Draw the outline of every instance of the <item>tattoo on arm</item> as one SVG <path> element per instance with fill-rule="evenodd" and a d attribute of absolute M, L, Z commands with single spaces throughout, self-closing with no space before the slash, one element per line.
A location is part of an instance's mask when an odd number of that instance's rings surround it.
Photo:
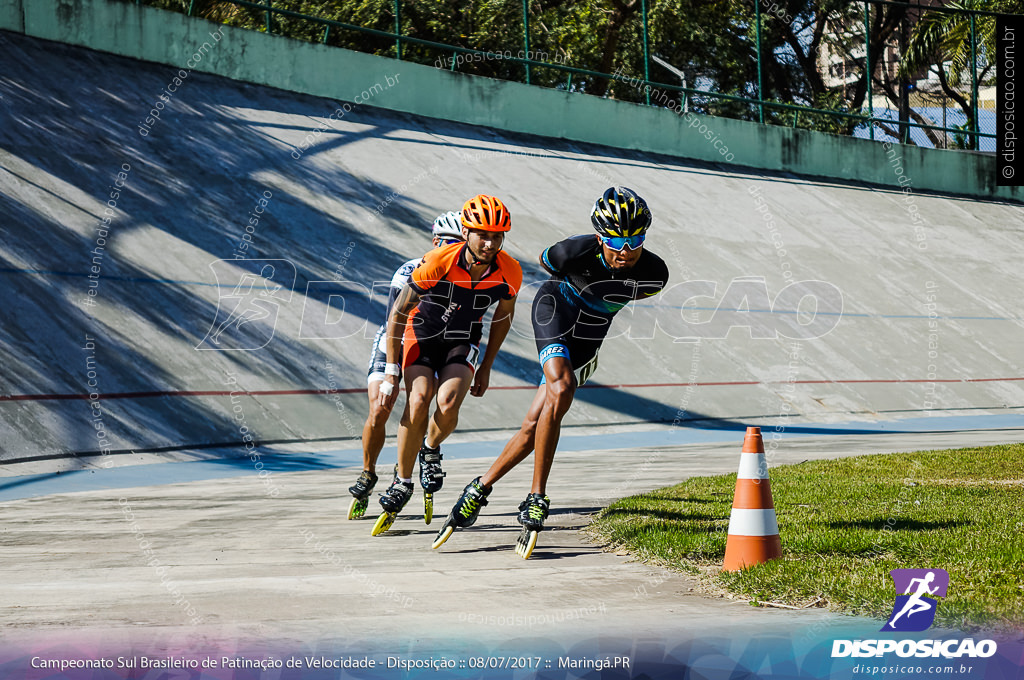
<path fill-rule="evenodd" d="M 404 285 L 395 302 L 394 309 L 404 315 L 408 315 L 418 303 L 420 299 L 420 295 L 408 284 Z"/>

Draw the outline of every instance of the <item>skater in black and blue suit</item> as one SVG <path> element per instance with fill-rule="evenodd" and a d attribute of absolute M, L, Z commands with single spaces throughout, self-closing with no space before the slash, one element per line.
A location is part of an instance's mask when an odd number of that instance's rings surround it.
<path fill-rule="evenodd" d="M 559 437 L 561 422 L 573 402 L 575 390 L 586 382 L 597 367 L 598 352 L 615 315 L 631 301 L 650 298 L 667 285 L 668 269 L 663 259 L 643 247 L 652 219 L 647 203 L 631 189 L 612 186 L 596 202 L 590 217 L 597 234 L 572 236 L 545 249 L 539 260 L 552 277 L 539 288 L 533 304 L 532 319 L 543 376 L 538 390 L 519 432 L 514 435 L 488 471 L 468 484 L 434 542 L 435 549 L 445 542 L 454 529 L 473 525 L 494 484 L 531 453 L 535 453 L 532 489 L 519 507 L 518 521 L 523 526 L 516 552 L 528 559 L 549 512 L 550 500 L 546 494 L 546 485 Z"/>

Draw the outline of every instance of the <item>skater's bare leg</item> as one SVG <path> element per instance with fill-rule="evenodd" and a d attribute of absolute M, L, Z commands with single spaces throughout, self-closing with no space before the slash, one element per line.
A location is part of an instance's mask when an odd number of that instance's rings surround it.
<path fill-rule="evenodd" d="M 537 422 L 535 441 L 535 462 L 533 482 L 531 492 L 544 495 L 547 481 L 559 439 L 561 422 L 573 402 L 576 385 L 576 381 L 569 360 L 563 357 L 554 357 L 544 364 L 547 389 L 543 406 Z"/>
<path fill-rule="evenodd" d="M 432 448 L 437 448 L 457 427 L 460 408 L 473 382 L 473 369 L 463 363 L 445 365 L 441 371 L 438 379 L 439 385 L 437 389 L 436 406 L 431 418 L 425 440 L 426 445 Z"/>
<path fill-rule="evenodd" d="M 537 421 L 546 398 L 546 385 L 540 385 L 520 429 L 505 446 L 498 458 L 481 478 L 481 483 L 488 488 L 495 483 L 533 452 Z"/>
<path fill-rule="evenodd" d="M 375 381 L 368 384 L 369 414 L 364 424 L 362 435 L 363 459 L 363 469 L 375 473 L 375 465 L 386 439 L 386 424 L 391 414 L 391 408 L 381 405 L 379 397 L 380 382 Z"/>
<path fill-rule="evenodd" d="M 540 386 L 520 430 L 506 445 L 502 453 L 480 481 L 486 486 L 491 486 L 532 452 L 536 452 L 534 476 L 531 492 L 543 494 L 558 441 L 561 421 L 571 405 L 575 390 L 575 379 L 570 362 L 565 357 L 555 357 L 544 363 L 545 384 Z"/>
<path fill-rule="evenodd" d="M 436 393 L 436 380 L 433 369 L 425 366 L 413 364 L 406 369 L 405 376 L 407 395 L 407 402 L 398 433 L 398 454 L 399 478 L 412 478 L 415 459 L 426 431 L 428 423 L 430 406 Z"/>

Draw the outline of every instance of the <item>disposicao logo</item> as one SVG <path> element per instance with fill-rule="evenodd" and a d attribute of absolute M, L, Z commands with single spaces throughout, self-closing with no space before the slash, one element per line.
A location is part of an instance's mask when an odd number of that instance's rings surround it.
<path fill-rule="evenodd" d="M 882 627 L 880 631 L 920 632 L 928 629 L 933 624 L 939 601 L 928 596 L 946 597 L 949 580 L 949 573 L 942 569 L 895 569 L 890 572 L 898 594 L 890 617 L 886 624 Z"/>
<path fill-rule="evenodd" d="M 949 584 L 949 574 L 944 569 L 897 569 L 890 572 L 896 588 L 897 594 L 891 615 L 880 631 L 885 632 L 919 632 L 928 629 L 934 621 L 939 601 L 928 596 L 946 597 Z M 833 642 L 832 657 L 880 657 L 893 651 L 900 657 L 988 658 L 997 652 L 997 643 L 992 640 L 967 639 L 879 640 L 837 640 Z"/>

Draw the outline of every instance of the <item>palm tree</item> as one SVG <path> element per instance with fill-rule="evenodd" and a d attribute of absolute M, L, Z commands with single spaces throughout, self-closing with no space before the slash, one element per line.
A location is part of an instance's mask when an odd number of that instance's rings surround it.
<path fill-rule="evenodd" d="M 978 83 L 984 82 L 994 66 L 996 50 L 996 17 L 989 14 L 974 14 L 974 50 L 975 62 L 984 54 L 983 65 L 978 71 L 977 63 L 972 63 L 971 18 L 969 10 L 1003 14 L 1024 14 L 1024 3 L 1019 0 L 955 0 L 945 5 L 943 9 L 961 11 L 928 11 L 917 24 L 901 61 L 900 72 L 903 77 L 930 67 L 937 71 L 939 84 L 943 92 L 961 108 L 967 118 L 964 131 L 973 130 L 975 122 L 972 101 L 973 94 L 964 91 L 974 71 Z M 973 135 L 957 135 L 956 145 L 971 149 L 977 149 L 977 137 Z"/>

